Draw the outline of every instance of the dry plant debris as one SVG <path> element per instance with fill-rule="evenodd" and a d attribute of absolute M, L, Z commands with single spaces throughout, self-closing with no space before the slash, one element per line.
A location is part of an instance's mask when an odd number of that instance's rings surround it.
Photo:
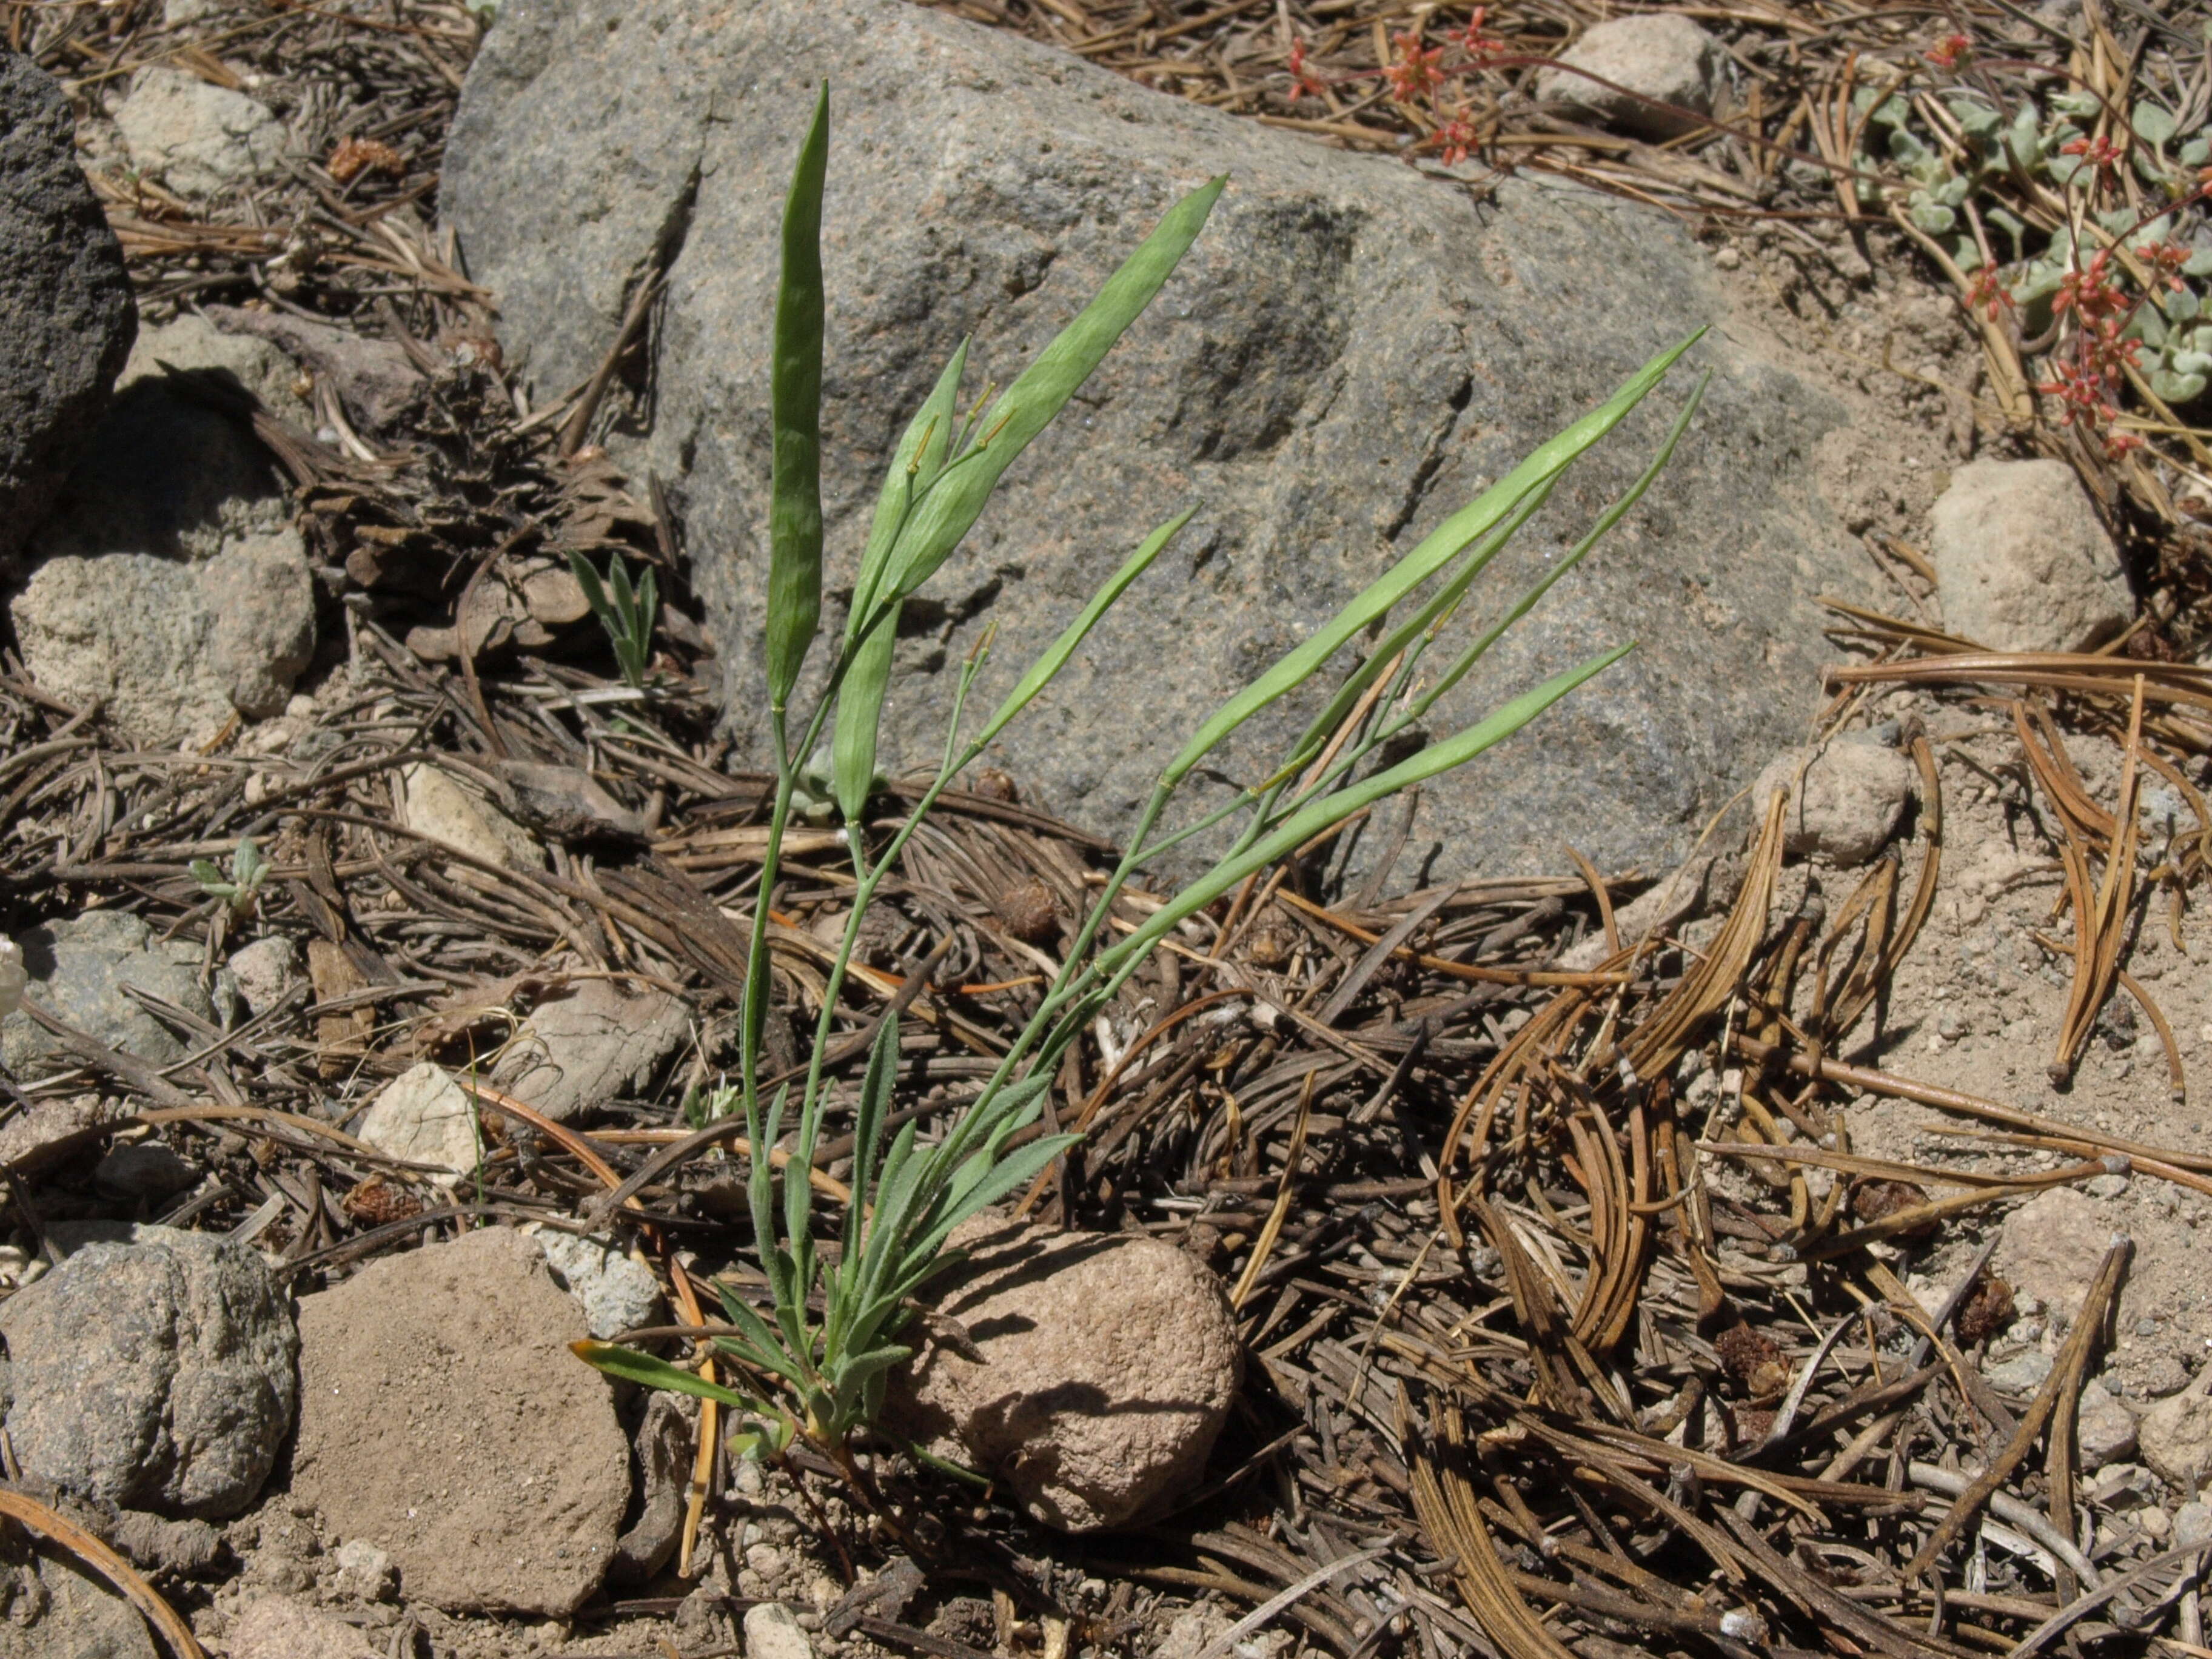
<path fill-rule="evenodd" d="M 1209 1654 L 1271 1623 L 1330 1653 L 2024 1655 L 2047 1648 L 2203 1652 L 2196 1539 L 2168 1550 L 2081 1481 L 2075 1416 L 2131 1263 L 2122 1243 L 2081 1288 L 2058 1360 L 2023 1408 L 1984 1379 L 1973 1351 L 2007 1322 L 2011 1290 L 1981 1267 L 1929 1310 L 1903 1283 L 1915 1250 L 2016 1196 L 2123 1171 L 2212 1194 L 2212 1158 L 1921 1083 L 1880 1061 L 1892 989 L 1943 886 L 1944 805 L 1929 740 L 1906 734 L 1923 788 L 1911 831 L 1837 903 L 1790 900 L 1780 804 L 1743 836 L 1741 886 L 1720 915 L 1623 944 L 1607 879 L 1482 881 L 1386 897 L 1388 871 L 1344 893 L 1340 841 L 1313 848 L 1184 932 L 1072 1061 L 1047 1121 L 1090 1133 L 1024 1206 L 1046 1218 L 1176 1240 L 1233 1281 L 1253 1376 L 1210 1482 L 1164 1522 L 1110 1541 L 1051 1540 L 881 1450 L 871 1471 L 904 1540 L 836 1498 L 837 1470 L 800 1455 L 788 1468 L 846 1584 L 817 1638 L 865 1652 L 1150 1652 L 1170 1611 L 1200 1596 L 1252 1610 Z M 3 1083 L 9 1115 L 96 1090 L 126 1110 L 8 1166 L 15 1227 L 101 1211 L 70 1159 L 120 1134 L 160 1137 L 204 1173 L 160 1221 L 257 1236 L 305 1291 L 385 1253 L 490 1222 L 617 1221 L 655 1261 L 689 1345 L 707 1278 L 758 1285 L 726 1216 L 746 1147 L 682 1110 L 725 1055 L 762 845 L 763 779 L 733 769 L 692 671 L 701 654 L 669 515 L 589 441 L 621 361 L 563 402 L 531 410 L 503 375 L 482 296 L 431 230 L 439 140 L 478 24 L 459 8 L 392 0 L 373 10 L 235 8 L 171 30 L 145 5 L 10 5 L 8 37 L 68 82 L 85 107 L 145 62 L 278 82 L 328 161 L 213 204 L 190 205 L 91 157 L 149 313 L 227 297 L 400 343 L 424 379 L 409 418 L 372 442 L 325 396 L 314 434 L 254 414 L 342 590 L 349 635 L 307 708 L 185 755 L 140 752 L 13 672 L 0 678 L 0 871 L 10 924 L 122 906 L 220 964 L 250 933 L 302 946 L 306 978 L 258 1014 L 149 1006 L 190 1051 L 157 1069 L 43 1016 L 76 1064 L 33 1085 Z M 1856 611 L 1827 726 L 1868 719 L 1875 687 L 1925 687 L 2014 735 L 2063 890 L 2039 941 L 2072 988 L 2047 1063 L 2065 1073 L 2118 997 L 2140 1005 L 2184 1090 L 2181 1052 L 2128 954 L 2147 924 L 2183 940 L 2212 842 L 2199 777 L 2212 732 L 2208 671 L 2142 656 L 2010 657 Z M 985 773 L 912 843 L 838 1024 L 842 1113 L 870 1035 L 897 1022 L 904 1115 L 927 1126 L 970 1095 L 1038 985 L 1104 849 L 1022 805 L 1015 781 Z M 1588 18 L 1571 4 L 1491 7 L 1479 27 L 1510 46 L 1463 81 L 1484 124 L 1468 164 L 1540 167 L 1686 211 L 1806 222 L 1839 212 L 1787 158 L 1883 52 L 1902 60 L 1954 12 L 1747 4 L 1717 15 L 1753 92 L 1728 125 L 1662 147 L 1581 129 L 1510 100 Z M 1169 88 L 1350 143 L 1442 149 L 1384 83 L 1394 35 L 1464 9 L 1377 4 L 963 4 Z M 384 1082 L 427 1058 L 481 1076 L 537 1002 L 591 977 L 682 996 L 695 1036 L 673 1071 L 575 1129 L 477 1082 L 483 1166 L 456 1187 L 376 1152 L 346 1129 Z M 800 830 L 789 841 L 770 945 L 790 1012 L 812 1011 L 846 882 L 834 834 Z M 623 685 L 582 608 L 556 589 L 572 549 L 654 568 L 665 597 L 646 686 Z M 530 828 L 544 857 L 521 869 L 405 830 L 393 793 L 407 768 L 434 763 Z M 1853 1115 L 1875 1100 L 1905 1101 L 1960 1123 L 1940 1163 L 1855 1152 Z M 680 1571 L 702 1563 L 733 1475 L 708 1439 L 690 1486 Z M 246 836 L 271 865 L 251 908 L 207 893 L 192 863 L 230 858 Z M 2154 775 L 2194 820 L 2146 836 L 2136 810 Z M 2109 745 L 2121 783 L 2100 799 L 2063 739 Z M 960 1625 L 947 1584 L 985 1588 L 997 1618 Z M 29 1497 L 5 1507 L 107 1569 Z M 1312 109 L 1286 79 L 1297 42 L 1325 87 Z M 181 1654 L 191 1642 L 143 1582 L 131 1590 Z M 830 1139 L 811 1178 L 836 1200 L 849 1150 Z M 1989 1164 L 1976 1132 L 2054 1158 Z M 1606 941 L 1588 972 L 1555 965 L 1583 937 Z M 647 1595 L 605 1611 L 645 1618 L 674 1605 Z"/>

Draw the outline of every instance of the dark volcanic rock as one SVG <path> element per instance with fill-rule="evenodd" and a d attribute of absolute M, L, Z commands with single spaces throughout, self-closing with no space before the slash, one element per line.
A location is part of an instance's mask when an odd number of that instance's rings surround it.
<path fill-rule="evenodd" d="M 1661 216 L 1554 182 L 1510 180 L 1486 202 L 1391 161 L 1341 154 L 1143 89 L 1059 52 L 894 0 L 781 0 L 704 10 L 674 0 L 511 0 L 473 69 L 451 139 L 443 198 L 474 276 L 500 294 L 507 343 L 545 398 L 589 376 L 616 333 L 629 276 L 657 246 L 672 259 L 648 432 L 626 457 L 672 483 L 721 652 L 731 725 L 757 743 L 769 434 L 765 374 L 781 193 L 818 77 L 832 81 L 825 482 L 835 586 L 849 574 L 893 441 L 963 334 L 975 333 L 969 392 L 1009 381 L 1182 192 L 1223 171 L 1232 182 L 1191 257 L 1055 427 L 1012 468 L 983 520 L 906 616 L 884 744 L 886 769 L 934 758 L 959 661 L 987 623 L 1000 633 L 977 703 L 991 701 L 1151 527 L 1193 502 L 1200 514 L 993 757 L 1047 806 L 1103 833 L 1126 830 L 1157 768 L 1209 708 L 1311 629 L 1402 550 L 1664 348 L 1726 313 L 1700 250 Z M 1605 547 L 1440 708 L 1439 731 L 1469 723 L 1511 691 L 1626 639 L 1640 650 L 1539 727 L 1426 792 L 1416 834 L 1446 840 L 1440 872 L 1559 866 L 1568 839 L 1608 868 L 1666 859 L 1798 728 L 1822 653 L 1815 594 L 1860 586 L 1839 528 L 1815 495 L 1809 452 L 1844 411 L 1832 399 L 1716 331 L 1689 359 L 1716 378 L 1671 470 Z M 1479 588 L 1471 611 L 1494 615 L 1633 479 L 1689 386 L 1686 374 L 1571 476 Z M 1253 726 L 1224 769 L 1256 775 L 1317 704 L 1311 699 Z"/>
<path fill-rule="evenodd" d="M 118 244 L 76 160 L 73 119 L 59 88 L 31 60 L 0 47 L 0 317 L 8 319 L 0 332 L 0 561 L 9 558 L 54 494 L 103 410 L 135 337 L 136 312 Z"/>

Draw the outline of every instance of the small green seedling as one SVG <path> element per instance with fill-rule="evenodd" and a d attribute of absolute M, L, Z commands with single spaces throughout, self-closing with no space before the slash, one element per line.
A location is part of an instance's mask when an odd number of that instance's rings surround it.
<path fill-rule="evenodd" d="M 191 860 L 189 870 L 205 896 L 226 902 L 234 915 L 241 918 L 252 913 L 257 903 L 258 892 L 270 868 L 252 837 L 241 837 L 231 859 L 228 876 L 213 861 L 203 859 Z"/>
<path fill-rule="evenodd" d="M 696 1132 L 729 1115 L 738 1105 L 738 1092 L 724 1081 L 711 1090 L 702 1091 L 696 1083 L 687 1085 L 679 1105 L 680 1115 L 688 1127 Z"/>
<path fill-rule="evenodd" d="M 570 568 L 591 609 L 611 641 L 623 681 L 633 689 L 643 689 L 652 655 L 651 641 L 657 610 L 657 586 L 654 571 L 648 566 L 634 588 L 626 563 L 619 554 L 611 554 L 604 581 L 580 551 L 569 551 Z"/>

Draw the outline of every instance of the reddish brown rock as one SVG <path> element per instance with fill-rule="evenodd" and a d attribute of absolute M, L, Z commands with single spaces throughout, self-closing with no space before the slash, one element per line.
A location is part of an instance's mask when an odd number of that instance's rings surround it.
<path fill-rule="evenodd" d="M 390 1555 L 405 1596 L 453 1611 L 507 1611 L 566 1617 L 597 1589 L 611 1558 L 629 1492 L 629 1449 L 617 1421 L 608 1383 L 566 1351 L 586 1333 L 579 1305 L 553 1282 L 536 1241 L 508 1229 L 489 1228 L 445 1244 L 376 1261 L 351 1279 L 300 1304 L 301 1408 L 292 1492 L 316 1506 L 337 1539 L 366 1540 Z"/>
<path fill-rule="evenodd" d="M 1190 1254 L 1144 1237 L 1049 1232 L 989 1219 L 955 1236 L 975 1254 L 932 1293 L 938 1311 L 963 1326 L 983 1364 L 933 1343 L 891 1380 L 889 1411 L 894 1426 L 912 1438 L 1005 1480 L 1035 1519 L 1073 1533 L 1112 1528 L 1146 1519 L 1198 1482 L 1241 1377 L 1242 1349 L 1221 1282 Z"/>

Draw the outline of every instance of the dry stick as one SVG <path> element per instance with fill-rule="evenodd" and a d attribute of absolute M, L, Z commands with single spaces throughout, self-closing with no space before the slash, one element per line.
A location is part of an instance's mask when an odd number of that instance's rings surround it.
<path fill-rule="evenodd" d="M 2016 1528 L 2051 1553 L 2061 1571 L 2078 1574 L 2093 1589 L 2102 1583 L 2102 1575 L 2055 1522 L 2021 1500 L 1999 1492 L 1990 1496 L 1987 1506 L 1998 1521 Z M 1913 1484 L 1954 1499 L 1971 1488 L 1972 1477 L 1921 1462 L 1909 1463 L 1905 1473 Z M 2077 1591 L 2067 1590 L 2062 1594 L 2068 1598 Z"/>
<path fill-rule="evenodd" d="M 0 1512 L 78 1556 L 127 1598 L 157 1632 L 178 1659 L 207 1659 L 190 1628 L 151 1585 L 109 1547 L 69 1519 L 20 1492 L 0 1486 Z"/>
<path fill-rule="evenodd" d="M 1231 1294 L 1232 1309 L 1240 1310 L 1255 1286 L 1283 1228 L 1294 1193 L 1297 1170 L 1304 1154 L 1319 1065 L 1306 1073 L 1287 1156 L 1276 1199 L 1256 1240 L 1245 1268 Z"/>
<path fill-rule="evenodd" d="M 2184 1170 L 2212 1171 L 2212 1157 L 2173 1151 L 2046 1119 L 1976 1096 L 1920 1083 L 1876 1069 L 1784 1053 L 1780 1047 L 1736 1033 L 1731 1045 L 1741 1056 L 1756 1063 L 1774 1060 L 1797 1074 L 1914 1103 L 2064 1141 L 2076 1146 L 2087 1146 Z"/>
<path fill-rule="evenodd" d="M 642 326 L 653 304 L 665 287 L 665 276 L 656 266 L 640 281 L 612 343 L 556 434 L 556 452 L 563 461 L 572 459 L 581 446 L 620 362 Z"/>
<path fill-rule="evenodd" d="M 1625 983 L 1628 976 L 1624 972 L 1602 970 L 1583 973 L 1527 969 L 1512 969 L 1463 963 L 1400 947 L 1390 953 L 1398 959 L 1414 962 L 1423 969 L 1466 981 L 1516 986 L 1551 986 L 1587 988 L 1609 988 Z M 1285 890 L 1274 894 L 1275 900 L 1320 921 L 1366 945 L 1376 945 L 1382 936 L 1353 923 L 1350 920 Z"/>
<path fill-rule="evenodd" d="M 2110 995 L 2118 968 L 2123 933 L 2132 904 L 2138 824 L 2137 805 L 2141 774 L 2136 760 L 2141 748 L 2145 682 L 2139 674 L 2134 681 L 2128 737 L 2124 753 L 2115 831 L 2109 846 L 2103 878 L 2092 894 L 2088 881 L 2088 852 L 2069 837 L 2066 848 L 2070 890 L 2078 887 L 2075 902 L 2076 970 L 2051 1073 L 2055 1083 L 2071 1078 L 2099 1014 Z"/>
<path fill-rule="evenodd" d="M 2080 1309 L 2057 1364 L 2006 1447 L 1959 1497 L 1952 1510 L 1937 1525 L 1901 1576 L 1907 1583 L 1921 1577 L 1980 1510 L 2031 1449 L 2055 1411 L 2063 1392 L 2072 1410 L 2082 1373 L 2101 1331 L 2133 1246 L 2124 1235 L 2117 1234 Z"/>
<path fill-rule="evenodd" d="M 2030 1659 L 2081 1620 L 2162 1569 L 2198 1556 L 2212 1547 L 2212 1540 L 2203 1540 L 2169 1550 L 2144 1561 L 2089 1594 L 2081 1596 L 2051 1617 L 2009 1650 L 2003 1659 Z"/>

